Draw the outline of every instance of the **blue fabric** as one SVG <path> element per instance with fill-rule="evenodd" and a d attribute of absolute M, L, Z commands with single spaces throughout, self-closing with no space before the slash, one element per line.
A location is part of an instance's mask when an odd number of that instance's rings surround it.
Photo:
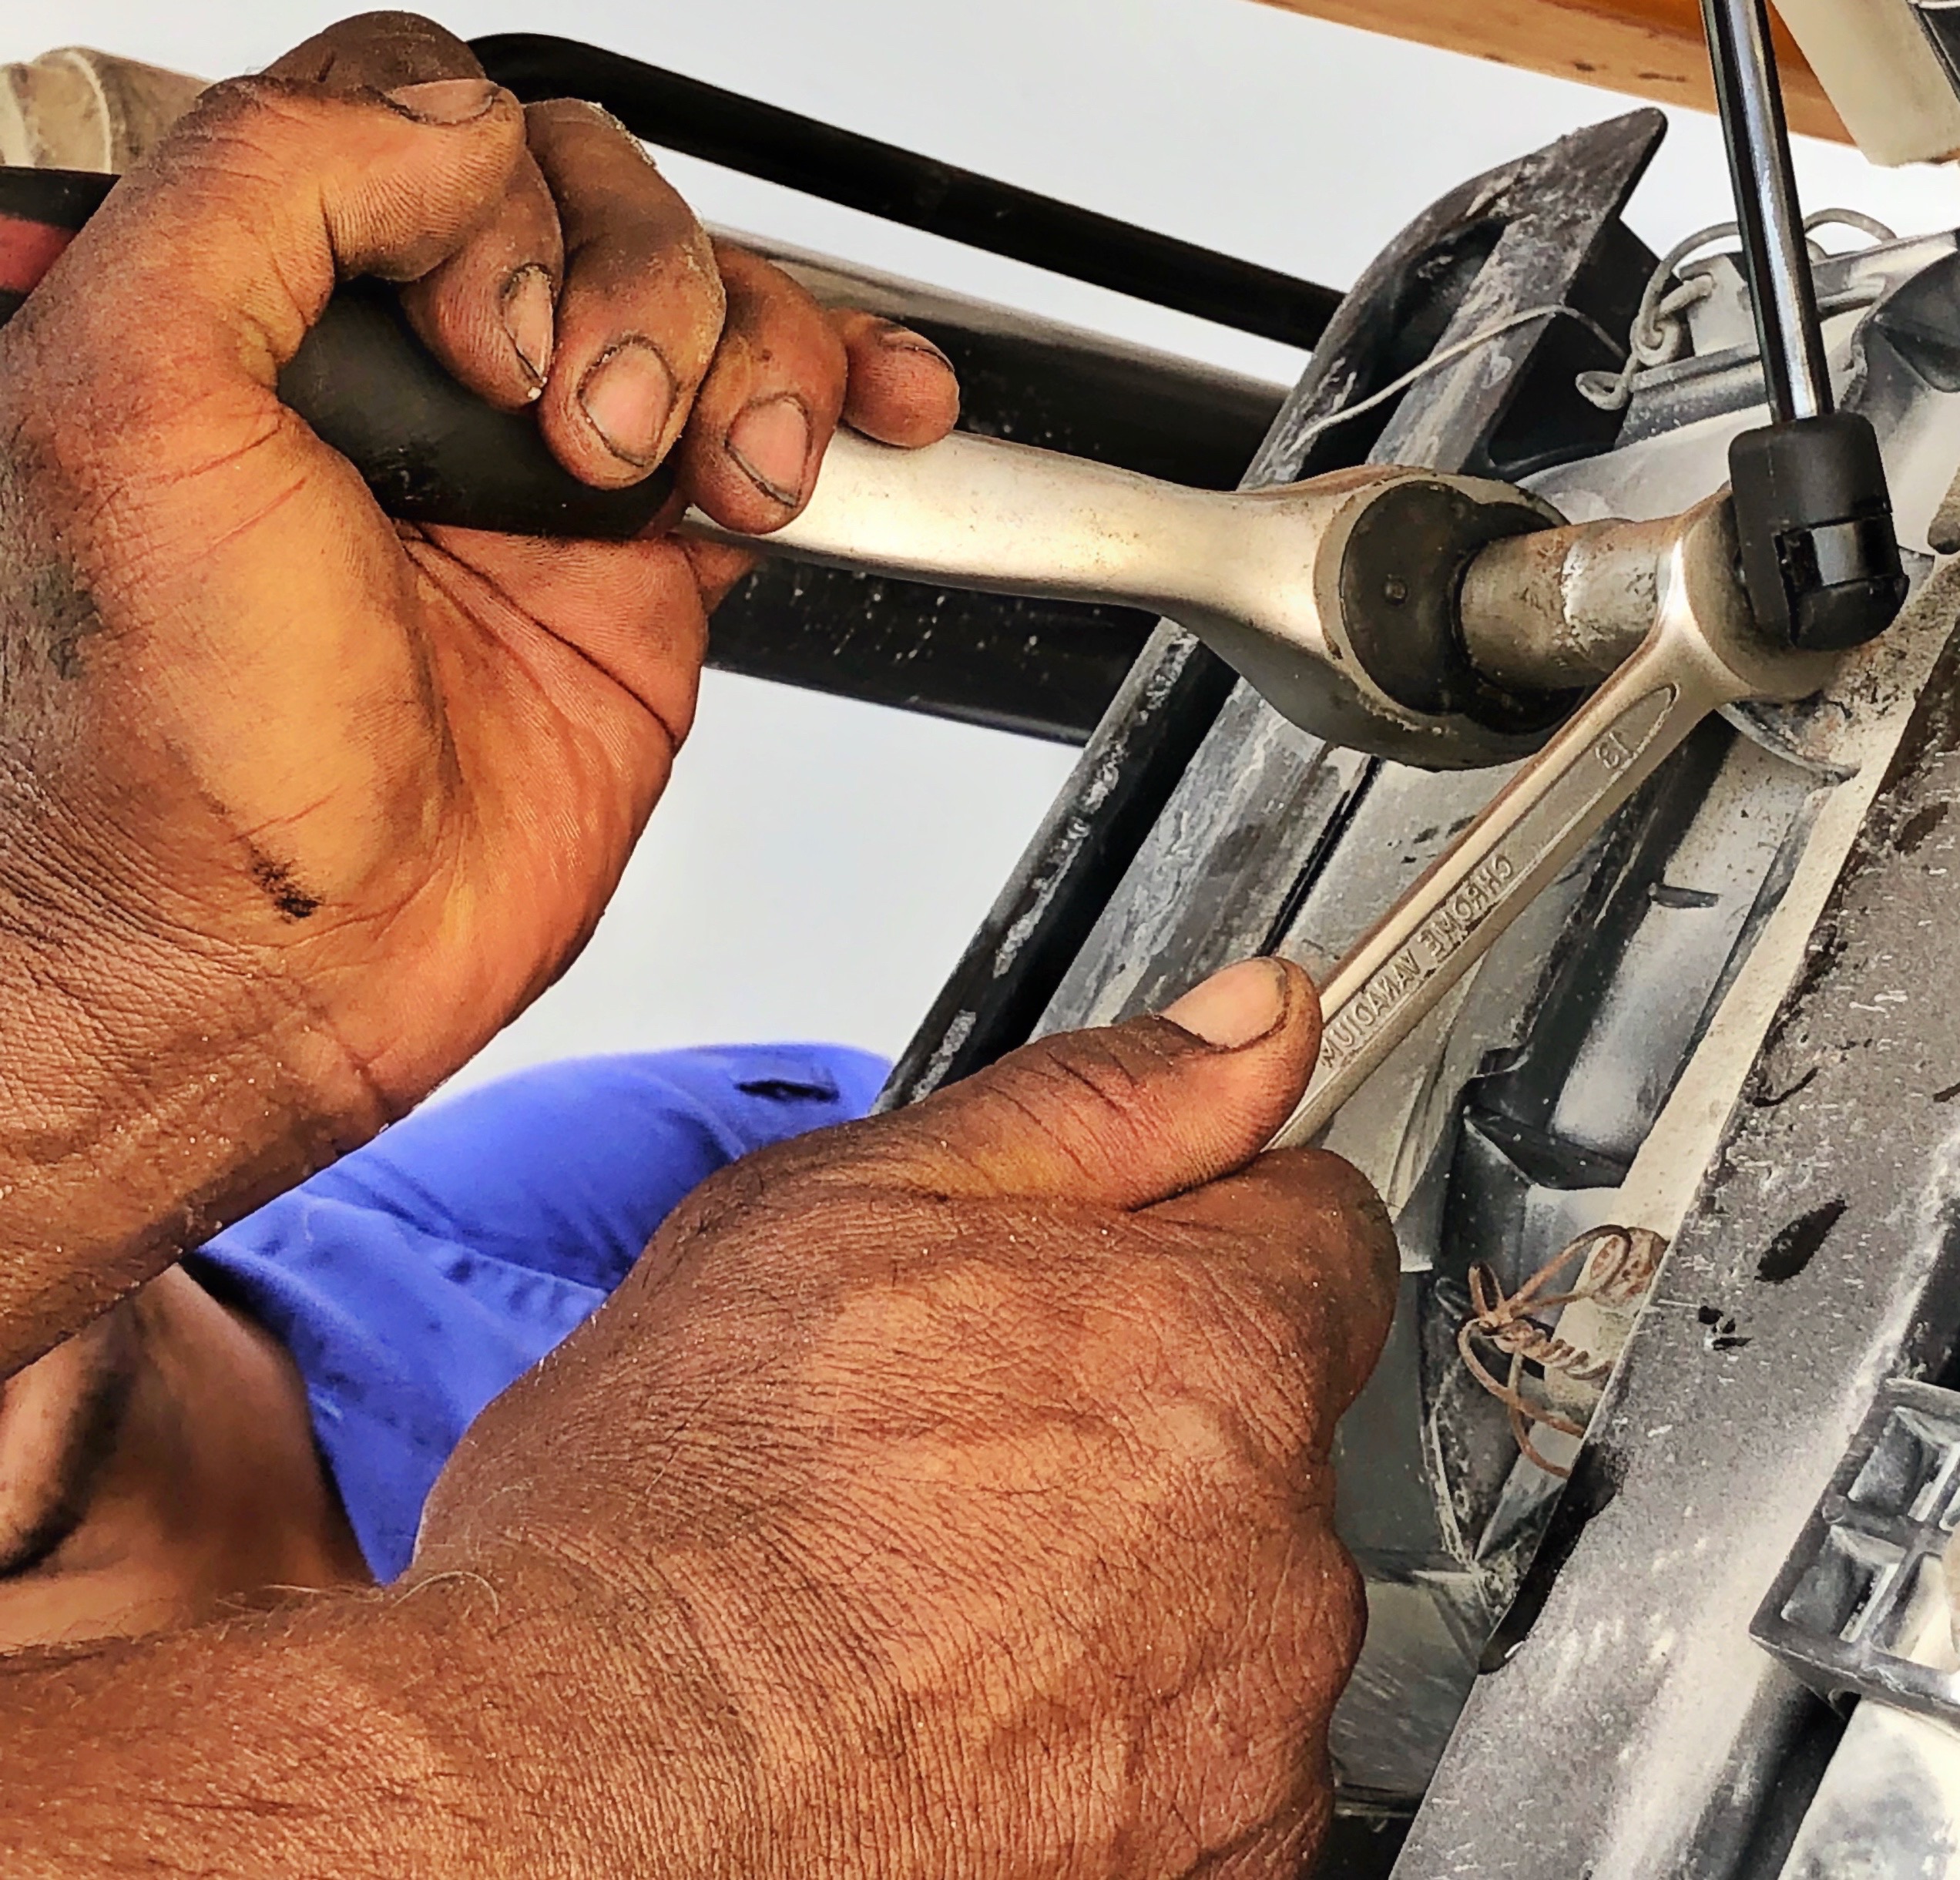
<path fill-rule="evenodd" d="M 666 1214 L 693 1187 L 729 1162 L 767 1144 L 865 1113 L 887 1069 L 872 1055 L 838 1047 L 755 1046 L 589 1059 L 545 1066 L 425 1109 L 207 1244 L 186 1265 L 209 1289 L 247 1311 L 286 1345 L 306 1382 L 317 1438 L 371 1569 L 385 1583 L 406 1568 L 428 1489 L 467 1426 L 485 1405 L 554 1347 L 618 1285 Z"/>

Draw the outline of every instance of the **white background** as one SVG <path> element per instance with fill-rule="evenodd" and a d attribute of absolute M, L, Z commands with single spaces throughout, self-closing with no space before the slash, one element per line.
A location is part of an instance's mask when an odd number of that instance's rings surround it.
<path fill-rule="evenodd" d="M 1465 177 L 1621 108 L 1611 95 L 1339 28 L 1238 0 L 596 0 L 546 8 L 519 0 L 458 0 L 440 15 L 458 33 L 538 29 L 583 38 L 957 163 L 1335 286 L 1344 286 L 1408 218 Z M 1066 774 L 1071 754 L 1059 748 L 709 673 L 698 727 L 614 906 L 582 962 L 465 1076 L 571 1052 L 743 1039 L 830 1038 L 893 1052 L 904 1042 Z M 664 164 L 709 218 L 1283 380 L 1297 373 L 1300 355 L 677 159 Z M 114 0 L 65 0 L 58 10 L 12 6 L 0 25 L 0 60 L 78 42 L 213 77 L 260 65 L 343 9 L 287 0 L 199 0 L 170 8 Z M 1960 223 L 1960 179 L 1948 170 L 1874 171 L 1849 150 L 1804 142 L 1797 156 L 1806 207 L 1849 204 L 1913 231 Z M 1656 249 L 1730 213 L 1713 123 L 1680 112 L 1629 219 Z"/>

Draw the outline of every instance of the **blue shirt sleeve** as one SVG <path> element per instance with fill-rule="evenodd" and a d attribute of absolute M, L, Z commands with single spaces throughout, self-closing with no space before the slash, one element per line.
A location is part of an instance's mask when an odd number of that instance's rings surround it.
<path fill-rule="evenodd" d="M 886 1074 L 881 1059 L 838 1046 L 731 1046 L 582 1059 L 546 1066 L 428 1106 L 210 1242 L 186 1264 L 204 1285 L 259 1320 L 287 1347 L 306 1383 L 317 1438 L 371 1569 L 384 1583 L 406 1568 L 428 1489 L 464 1431 L 482 1407 L 557 1344 L 619 1284 L 667 1213 L 700 1181 L 743 1153 L 866 1112 Z"/>

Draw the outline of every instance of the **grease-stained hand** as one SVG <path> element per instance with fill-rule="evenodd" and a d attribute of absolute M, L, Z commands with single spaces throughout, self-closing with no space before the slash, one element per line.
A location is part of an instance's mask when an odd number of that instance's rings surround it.
<path fill-rule="evenodd" d="M 0 337 L 0 1002 L 10 1028 L 9 1093 L 38 1136 L 22 1173 L 31 1235 L 101 1247 L 106 1264 L 55 1314 L 71 1330 L 90 1308 L 420 1099 L 563 969 L 603 908 L 690 724 L 710 607 L 746 564 L 730 549 L 663 539 L 629 545 L 552 542 L 392 525 L 351 470 L 277 399 L 276 377 L 342 277 L 368 274 L 400 282 L 418 328 L 460 381 L 499 406 L 533 405 L 553 452 L 593 485 L 629 484 L 671 456 L 687 499 L 744 532 L 780 526 L 805 499 L 840 421 L 901 445 L 927 443 L 951 428 L 958 397 L 948 366 L 924 339 L 867 315 L 827 312 L 766 261 L 713 243 L 632 138 L 588 105 L 521 105 L 485 79 L 463 42 L 413 15 L 373 15 L 329 29 L 258 77 L 216 86 L 112 195 Z M 0 1284 L 0 1324 L 54 1332 L 29 1260 Z"/>
<path fill-rule="evenodd" d="M 449 1587 L 481 1625 L 566 1668 L 553 1678 L 509 1669 L 541 1742 L 577 1742 L 622 1805 L 584 1828 L 552 1813 L 565 1872 L 663 1872 L 690 1862 L 749 1875 L 991 1880 L 1297 1875 L 1327 1820 L 1327 1725 L 1361 1634 L 1359 1579 L 1333 1533 L 1330 1439 L 1384 1338 L 1396 1281 L 1394 1242 L 1378 1202 L 1349 1166 L 1319 1151 L 1259 1152 L 1303 1089 L 1318 1042 L 1317 1001 L 1298 969 L 1262 960 L 1233 969 L 1159 1017 L 1039 1042 L 913 1109 L 780 1146 L 738 1163 L 691 1197 L 602 1312 L 475 1425 L 436 1488 L 406 1592 Z"/>

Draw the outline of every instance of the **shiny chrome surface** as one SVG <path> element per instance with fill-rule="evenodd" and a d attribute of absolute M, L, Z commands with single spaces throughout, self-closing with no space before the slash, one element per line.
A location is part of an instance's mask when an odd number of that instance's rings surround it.
<path fill-rule="evenodd" d="M 1806 240 L 1797 196 L 1764 0 L 1703 0 L 1703 11 L 1752 292 L 1770 409 L 1777 422 L 1827 415 L 1833 406 Z"/>
<path fill-rule="evenodd" d="M 1735 576 L 1733 520 L 1725 492 L 1676 518 L 1656 566 L 1656 606 L 1653 628 L 1637 652 L 1595 693 L 1342 961 L 1323 989 L 1324 1033 L 1319 1066 L 1301 1104 L 1274 1140 L 1280 1146 L 1314 1140 L 1344 1104 L 1611 815 L 1710 713 L 1747 699 L 1797 700 L 1817 690 L 1838 663 L 1832 655 L 1782 653 L 1759 641 Z"/>
<path fill-rule="evenodd" d="M 1460 631 L 1472 666 L 1486 678 L 1514 692 L 1584 688 L 1599 684 L 1637 650 L 1652 627 L 1656 613 L 1657 569 L 1673 536 L 1674 518 L 1643 523 L 1616 520 L 1572 524 L 1494 543 L 1482 551 L 1465 572 L 1458 602 Z"/>
<path fill-rule="evenodd" d="M 1188 488 L 1061 454 L 962 433 L 916 452 L 894 449 L 845 431 L 832 440 L 810 504 L 788 526 L 753 543 L 767 553 L 985 591 L 1134 605 L 1159 613 L 1198 634 L 1295 725 L 1331 741 L 1436 769 L 1510 762 L 1536 748 L 1542 736 L 1497 730 L 1458 712 L 1431 716 L 1402 707 L 1369 678 L 1343 620 L 1340 590 L 1343 556 L 1355 529 L 1384 496 L 1414 482 L 1445 487 L 1475 505 L 1513 505 L 1529 499 L 1505 483 L 1393 466 L 1364 466 L 1275 488 L 1220 492 Z M 737 539 L 693 512 L 686 529 L 720 540 Z"/>

